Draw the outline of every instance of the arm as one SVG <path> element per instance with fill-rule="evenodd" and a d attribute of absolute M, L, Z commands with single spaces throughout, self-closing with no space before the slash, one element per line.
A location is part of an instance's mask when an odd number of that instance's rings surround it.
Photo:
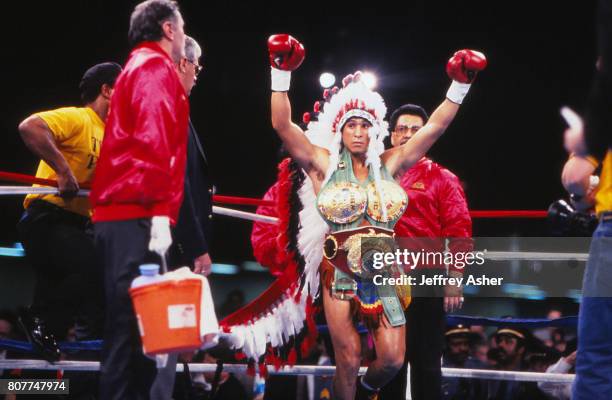
<path fill-rule="evenodd" d="M 68 196 L 74 196 L 79 189 L 79 185 L 68 164 L 65 158 L 58 148 L 55 142 L 53 133 L 45 121 L 40 117 L 36 115 L 32 115 L 20 123 L 18 128 L 23 141 L 30 150 L 48 164 L 57 173 L 58 187 L 61 195 Z"/>
<path fill-rule="evenodd" d="M 461 252 L 466 253 L 472 251 L 473 247 L 472 234 L 472 223 L 464 193 L 458 178 L 448 170 L 440 169 L 440 184 L 438 192 L 441 229 L 441 236 L 449 239 L 448 248 L 451 253 Z M 462 307 L 462 288 L 455 285 L 445 286 L 444 308 L 448 312 L 452 312 Z M 460 268 L 455 265 L 449 265 L 449 275 L 453 277 L 459 277 L 463 276 L 464 268 Z"/>
<path fill-rule="evenodd" d="M 441 233 L 442 237 L 449 239 L 448 247 L 451 252 L 469 252 L 473 250 L 472 229 L 472 222 L 464 192 L 460 182 L 458 178 L 448 170 L 442 169 L 439 193 L 440 204 L 439 205 L 441 229 Z M 464 269 L 453 266 L 451 266 L 451 270 L 463 273 Z"/>
<path fill-rule="evenodd" d="M 279 136 L 288 151 L 300 166 L 303 170 L 309 171 L 313 168 L 317 153 L 316 147 L 308 140 L 300 127 L 291 121 L 291 107 L 289 98 L 287 92 L 272 92 L 271 101 L 272 126 Z"/>
<path fill-rule="evenodd" d="M 459 104 L 454 103 L 446 98 L 441 105 L 435 110 L 426 124 L 408 141 L 403 145 L 387 150 L 382 156 L 388 171 L 393 175 L 404 172 L 422 158 L 433 145 L 442 135 L 454 118 L 459 108 Z"/>
<path fill-rule="evenodd" d="M 183 200 L 180 210 L 178 222 L 175 227 L 174 231 L 178 244 L 182 246 L 184 251 L 190 260 L 194 261 L 194 272 L 198 273 L 202 272 L 199 267 L 197 260 L 209 252 L 209 247 L 202 229 L 196 216 L 196 207 L 193 201 L 192 190 L 188 177 L 185 177 L 185 184 Z"/>
<path fill-rule="evenodd" d="M 586 162 L 592 161 L 592 165 L 603 160 L 607 151 L 612 148 L 612 144 L 610 132 L 612 128 L 612 117 L 610 113 L 610 107 L 612 103 L 612 41 L 610 37 L 612 26 L 609 22 L 612 14 L 612 10 L 607 3 L 601 2 L 598 12 L 600 17 L 598 26 L 599 56 L 596 66 L 596 72 L 587 101 L 587 110 L 584 124 L 579 116 L 566 108 L 562 109 L 562 114 L 569 126 L 565 133 L 565 144 L 566 150 L 579 156 L 570 158 L 564 167 L 562 175 L 563 184 L 569 192 L 581 195 L 587 193 L 588 183 L 586 172 L 590 169 Z"/>
<path fill-rule="evenodd" d="M 388 171 L 394 176 L 408 169 L 424 155 L 446 130 L 454 118 L 477 73 L 485 68 L 487 63 L 485 56 L 481 53 L 470 50 L 460 50 L 454 54 L 448 62 L 446 69 L 448 75 L 453 81 L 446 95 L 447 99 L 436 109 L 427 123 L 407 142 L 403 145 L 386 151 L 382 156 Z"/>
<path fill-rule="evenodd" d="M 132 77 L 130 99 L 130 110 L 133 115 L 133 124 L 131 150 L 132 162 L 139 167 L 134 174 L 138 175 L 141 202 L 155 207 L 155 213 L 151 220 L 151 235 L 148 249 L 158 254 L 163 258 L 172 241 L 170 229 L 170 219 L 177 216 L 171 216 L 170 204 L 173 185 L 180 184 L 172 179 L 171 171 L 176 168 L 185 169 L 185 157 L 177 157 L 181 150 L 181 146 L 186 146 L 188 107 L 183 107 L 184 95 L 179 93 L 176 73 L 166 60 L 160 57 L 155 57 L 146 61 Z"/>
<path fill-rule="evenodd" d="M 548 396 L 552 398 L 566 398 L 564 394 L 569 392 L 569 388 L 572 384 L 544 382 L 538 382 L 538 388 Z M 548 367 L 545 373 L 550 373 L 567 374 L 575 364 L 576 351 L 567 357 L 562 357 L 554 364 Z"/>
<path fill-rule="evenodd" d="M 290 154 L 302 168 L 308 172 L 315 170 L 325 172 L 327 155 L 324 149 L 313 145 L 306 137 L 300 127 L 291 121 L 291 104 L 287 93 L 290 86 L 291 71 L 297 69 L 304 60 L 305 52 L 303 45 L 293 37 L 285 34 L 271 35 L 268 41 L 268 45 L 271 67 L 272 88 L 271 103 L 271 115 L 272 125 Z"/>
<path fill-rule="evenodd" d="M 581 196 L 586 195 L 589 188 L 590 181 L 590 177 L 593 173 L 596 167 L 591 161 L 586 158 L 578 156 L 574 156 L 569 158 L 563 168 L 562 175 L 562 181 L 563 185 L 568 192 Z"/>
<path fill-rule="evenodd" d="M 139 166 L 137 174 L 140 175 L 142 193 L 141 198 L 143 203 L 155 204 L 159 211 L 159 215 L 168 216 L 172 180 L 170 172 L 171 168 L 171 160 L 173 156 L 171 134 L 176 131 L 176 127 L 179 123 L 176 113 L 177 104 L 176 94 L 172 91 L 173 85 L 168 67 L 161 57 L 148 59 L 131 78 L 130 105 L 133 121 L 131 154 L 133 163 Z M 184 134 L 187 135 L 187 127 Z"/>

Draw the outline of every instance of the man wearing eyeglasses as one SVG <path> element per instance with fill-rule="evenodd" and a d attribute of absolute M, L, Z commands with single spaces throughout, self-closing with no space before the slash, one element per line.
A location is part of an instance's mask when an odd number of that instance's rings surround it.
<path fill-rule="evenodd" d="M 172 229 L 173 244 L 170 250 L 171 266 L 181 266 L 186 265 L 193 266 L 193 272 L 207 276 L 211 273 L 212 262 L 209 253 L 212 225 L 212 201 L 213 187 L 208 171 L 208 163 L 199 137 L 190 119 L 189 124 L 187 147 L 187 157 L 185 175 L 184 194 L 176 226 Z M 176 66 L 180 81 L 189 97 L 198 77 L 203 68 L 200 64 L 199 60 L 202 54 L 201 46 L 191 37 L 186 35 L 184 55 Z M 172 398 L 178 357 L 176 353 L 169 355 L 166 367 L 158 370 L 150 394 L 150 400 L 162 400 Z"/>
<path fill-rule="evenodd" d="M 207 160 L 199 137 L 190 119 L 189 126 L 184 193 L 184 197 L 176 227 L 173 231 L 173 236 L 175 244 L 172 248 L 177 265 L 193 265 L 195 273 L 209 275 L 211 271 L 211 259 L 209 253 L 209 248 L 212 224 L 212 202 L 213 186 L 210 179 Z M 185 55 L 177 66 L 180 80 L 188 96 L 195 85 L 199 74 L 203 68 L 199 63 L 202 52 L 200 46 L 193 38 L 186 36 L 185 45 Z"/>
<path fill-rule="evenodd" d="M 463 190 L 459 180 L 453 173 L 425 157 L 400 176 L 400 184 L 408 194 L 409 202 L 406 211 L 395 227 L 396 238 L 444 238 L 449 238 L 449 251 L 470 251 L 472 247 L 472 224 Z M 444 344 L 444 332 L 446 327 L 445 312 L 452 312 L 462 306 L 461 288 L 454 286 L 445 287 L 413 287 L 412 301 L 406 312 L 408 330 L 406 335 L 407 345 L 406 361 L 410 363 L 412 400 L 430 400 L 441 399 L 441 360 Z M 427 112 L 418 105 L 406 104 L 394 111 L 390 118 L 391 144 L 395 147 L 405 144 L 428 120 Z M 407 368 L 406 363 L 392 381 L 382 389 L 380 399 L 404 398 L 407 384 Z M 462 270 L 450 266 L 449 276 L 462 276 Z M 419 265 L 416 272 L 426 274 L 435 273 L 436 269 L 428 270 L 423 266 Z M 430 250 L 443 251 L 443 248 Z"/>

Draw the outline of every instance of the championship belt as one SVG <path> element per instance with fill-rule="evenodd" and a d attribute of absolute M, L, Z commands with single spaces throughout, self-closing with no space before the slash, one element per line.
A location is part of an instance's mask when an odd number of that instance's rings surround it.
<path fill-rule="evenodd" d="M 327 236 L 324 245 L 324 257 L 336 268 L 345 273 L 349 276 L 362 281 L 372 279 L 374 275 L 379 274 L 392 265 L 381 265 L 382 259 L 376 260 L 375 259 L 377 253 L 395 253 L 396 247 L 393 230 L 372 226 L 366 226 L 335 232 Z"/>

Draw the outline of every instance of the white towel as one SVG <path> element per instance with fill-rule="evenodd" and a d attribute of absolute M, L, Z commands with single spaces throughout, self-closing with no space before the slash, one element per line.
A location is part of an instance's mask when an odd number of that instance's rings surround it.
<path fill-rule="evenodd" d="M 212 298 L 210 287 L 207 278 L 201 275 L 193 273 L 188 267 L 182 267 L 178 269 L 164 274 L 165 280 L 173 280 L 196 279 L 200 280 L 202 284 L 200 311 L 200 332 L 203 342 L 202 349 L 206 349 L 214 346 L 218 344 L 219 327 Z"/>

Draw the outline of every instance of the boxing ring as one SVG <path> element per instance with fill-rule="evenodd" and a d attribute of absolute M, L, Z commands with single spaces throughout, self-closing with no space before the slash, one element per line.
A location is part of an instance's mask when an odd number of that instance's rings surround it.
<path fill-rule="evenodd" d="M 450 368 L 442 367 L 442 377 L 529 382 L 572 383 L 575 378 L 575 374 L 566 374 L 527 372 L 461 368 Z M 546 319 L 502 319 L 451 315 L 447 317 L 448 324 L 457 324 L 494 326 L 499 325 L 530 328 L 551 327 L 575 327 L 577 323 L 577 317 L 573 316 L 550 320 Z M 16 369 L 58 371 L 98 371 L 100 367 L 99 361 L 60 361 L 52 364 L 43 360 L 21 359 L 14 360 L 0 360 L 0 369 Z M 303 375 L 332 377 L 335 371 L 335 366 L 294 365 L 283 367 L 277 370 L 274 366 L 267 366 L 268 375 L 295 376 Z M 73 352 L 84 350 L 91 351 L 100 351 L 102 341 L 89 341 L 87 342 L 68 342 L 59 344 L 62 351 Z M 27 352 L 31 351 L 31 346 L 26 342 L 7 340 L 0 340 L 0 348 Z M 188 367 L 190 372 L 215 372 L 218 364 L 196 363 L 189 363 Z M 224 371 L 237 374 L 248 374 L 248 366 L 244 364 L 227 364 L 223 366 Z M 177 364 L 177 372 L 181 372 L 185 369 L 182 364 Z M 327 327 L 319 326 L 319 332 L 325 333 Z M 359 372 L 360 376 L 365 373 L 367 367 L 362 367 Z M 365 328 L 360 330 L 365 333 Z"/>
<path fill-rule="evenodd" d="M 575 378 L 575 374 L 564 374 L 506 371 L 454 368 L 442 367 L 442 377 L 508 381 L 562 383 L 563 384 L 572 383 Z M 41 360 L 1 360 L 0 369 L 16 369 L 62 371 L 98 371 L 100 367 L 99 362 L 87 361 L 60 361 L 53 365 Z M 332 377 L 335 372 L 335 366 L 316 366 L 299 365 L 292 367 L 284 367 L 278 370 L 271 366 L 267 366 L 269 375 L 284 376 L 309 376 Z M 189 371 L 193 373 L 215 372 L 218 364 L 193 363 L 188 365 Z M 241 364 L 224 364 L 223 369 L 227 373 L 242 374 L 247 374 L 247 365 Z M 177 372 L 183 372 L 184 368 L 182 364 L 177 364 Z M 360 367 L 359 375 L 365 374 L 367 367 Z"/>
<path fill-rule="evenodd" d="M 568 384 L 573 382 L 575 374 L 542 373 L 460 368 L 442 368 L 442 377 L 474 379 Z M 449 315 L 446 322 L 453 325 L 458 324 L 494 326 L 500 325 L 531 328 L 550 327 L 577 327 L 577 317 L 566 317 L 553 320 L 541 319 L 502 319 Z M 94 361 L 61 361 L 54 363 L 33 359 L 0 359 L 0 370 L 35 370 L 58 371 L 58 375 L 66 371 L 98 371 L 101 363 Z M 484 253 L 485 260 L 498 261 L 566 261 L 587 262 L 588 253 L 529 252 L 523 251 L 488 251 Z M 48 185 L 45 187 L 19 186 L 0 186 L 0 196 L 13 196 L 31 194 L 58 194 L 57 182 L 36 178 L 32 176 L 0 171 L 0 180 L 30 184 Z M 267 371 L 269 375 L 294 376 L 300 375 L 315 376 L 334 376 L 335 366 L 320 366 L 302 365 L 284 366 L 278 369 L 268 364 Z M 547 211 L 535 210 L 489 210 L 485 211 L 470 211 L 472 218 L 521 218 L 538 219 L 547 217 Z M 213 213 L 230 217 L 273 224 L 277 224 L 279 219 L 245 211 L 213 205 Z M 273 206 L 274 202 L 241 197 L 214 195 L 213 202 L 217 204 L 230 204 L 244 206 Z M 97 341 L 59 343 L 60 349 L 65 352 L 72 353 L 82 351 L 97 351 L 101 349 L 102 341 Z M 26 342 L 11 340 L 0 340 L 0 349 L 4 349 L 27 353 L 32 352 L 32 346 Z M 188 367 L 190 372 L 216 372 L 218 364 L 190 363 Z M 224 371 L 237 374 L 247 374 L 249 369 L 247 364 L 233 364 L 225 363 L 223 367 Z M 90 193 L 87 186 L 81 188 L 77 195 L 86 196 Z M 318 326 L 319 333 L 326 333 L 326 326 Z M 177 372 L 182 372 L 185 367 L 181 364 L 177 364 Z M 358 374 L 364 374 L 367 367 L 362 367 Z M 231 334 L 221 332 L 222 336 Z M 360 332 L 366 331 L 361 327 Z"/>
<path fill-rule="evenodd" d="M 531 382 L 570 383 L 575 379 L 575 374 L 563 374 L 528 372 L 507 371 L 461 368 L 448 368 L 442 367 L 442 377 Z M 577 323 L 577 317 L 573 316 L 551 320 L 545 319 L 500 319 L 451 315 L 447 317 L 448 324 L 474 324 L 490 326 L 502 325 L 506 326 L 534 328 L 543 327 L 575 327 Z M 62 361 L 52 364 L 42 360 L 15 359 L 17 360 L 0 360 L 0 369 L 17 369 L 59 371 L 98 371 L 100 367 L 99 362 L 91 361 Z M 334 366 L 295 365 L 291 367 L 286 366 L 276 370 L 274 366 L 266 366 L 269 375 L 292 376 L 304 375 L 319 376 L 333 376 L 335 370 Z M 72 352 L 84 350 L 97 351 L 101 349 L 102 341 L 91 341 L 87 342 L 78 342 L 60 343 L 60 347 L 63 351 Z M 7 340 L 0 340 L 0 348 L 22 351 L 26 352 L 31 351 L 31 346 L 26 342 Z M 216 372 L 217 364 L 191 363 L 187 365 L 190 372 Z M 248 365 L 242 364 L 224 364 L 224 371 L 237 374 L 247 374 Z M 177 372 L 181 372 L 185 369 L 182 364 L 177 364 Z M 324 333 L 326 330 L 326 326 L 319 326 L 319 332 Z M 359 372 L 360 375 L 365 373 L 367 367 L 362 367 Z M 365 328 L 360 331 L 365 332 Z"/>

